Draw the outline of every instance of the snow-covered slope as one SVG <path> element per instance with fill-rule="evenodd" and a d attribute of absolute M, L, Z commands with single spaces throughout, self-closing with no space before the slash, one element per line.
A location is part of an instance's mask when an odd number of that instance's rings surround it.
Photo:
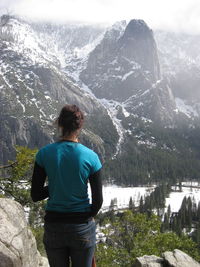
<path fill-rule="evenodd" d="M 58 112 L 63 105 L 67 103 L 73 103 L 79 105 L 86 113 L 89 119 L 91 113 L 98 113 L 104 125 L 104 118 L 110 119 L 104 107 L 93 97 L 80 87 L 65 72 L 66 60 L 70 52 L 77 47 L 77 42 L 75 42 L 75 47 L 71 48 L 65 46 L 68 42 L 59 43 L 59 40 L 63 38 L 63 35 L 69 39 L 73 35 L 72 31 L 73 27 L 63 27 L 44 25 L 41 27 L 27 23 L 18 19 L 9 17 L 6 22 L 0 25 L 0 95 L 1 109 L 0 118 L 2 122 L 0 133 L 0 140 L 2 151 L 4 151 L 0 157 L 1 161 L 5 162 L 14 156 L 14 147 L 16 143 L 19 145 L 28 145 L 31 147 L 39 147 L 53 140 L 55 132 L 54 122 Z M 91 145 L 103 156 L 106 152 L 102 142 L 97 141 L 102 139 L 97 135 L 93 134 L 88 131 L 84 131 L 84 140 L 93 140 Z M 94 29 L 94 33 L 89 31 L 89 26 L 87 29 L 87 35 L 97 36 L 103 31 Z M 79 45 L 80 49 L 85 46 L 84 40 Z M 111 123 L 110 127 L 115 132 L 115 127 Z M 85 59 L 85 54 L 81 59 Z M 99 126 L 97 125 L 97 131 Z"/>

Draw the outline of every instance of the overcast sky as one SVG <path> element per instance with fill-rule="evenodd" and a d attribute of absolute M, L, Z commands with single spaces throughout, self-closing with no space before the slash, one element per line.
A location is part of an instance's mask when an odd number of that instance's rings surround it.
<path fill-rule="evenodd" d="M 67 21 L 76 21 L 102 23 L 106 22 L 111 23 L 124 19 L 128 21 L 131 19 L 144 19 L 152 29 L 161 29 L 187 31 L 187 32 L 200 33 L 200 0 L 0 0 L 0 13 L 9 13 L 15 15 L 25 16 L 33 19 L 62 22 Z"/>

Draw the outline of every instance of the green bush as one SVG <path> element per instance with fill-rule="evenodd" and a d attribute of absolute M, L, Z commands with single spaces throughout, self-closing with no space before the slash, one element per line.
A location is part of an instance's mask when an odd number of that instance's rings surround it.
<path fill-rule="evenodd" d="M 161 256 L 162 253 L 166 251 L 171 251 L 175 249 L 180 249 L 198 261 L 200 261 L 200 254 L 196 245 L 190 238 L 185 235 L 179 236 L 172 232 L 161 233 L 160 229 L 161 227 L 161 222 L 160 218 L 154 215 L 149 217 L 145 214 L 135 213 L 129 210 L 121 214 L 116 215 L 112 221 L 108 218 L 106 218 L 101 228 L 106 238 L 106 242 L 102 242 L 97 245 L 96 258 L 97 256 L 97 265 L 100 267 L 104 267 L 108 266 L 115 267 L 115 266 L 126 267 L 132 266 L 136 258 L 145 255 L 154 255 Z"/>

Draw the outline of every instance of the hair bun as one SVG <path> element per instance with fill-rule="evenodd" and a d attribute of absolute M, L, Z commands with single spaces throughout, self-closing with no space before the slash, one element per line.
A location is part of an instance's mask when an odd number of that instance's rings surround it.
<path fill-rule="evenodd" d="M 83 124 L 84 118 L 84 116 L 82 112 L 77 105 L 65 105 L 62 109 L 57 120 L 59 126 L 63 128 L 62 135 L 65 136 L 66 134 L 70 134 L 75 131 L 81 128 Z"/>

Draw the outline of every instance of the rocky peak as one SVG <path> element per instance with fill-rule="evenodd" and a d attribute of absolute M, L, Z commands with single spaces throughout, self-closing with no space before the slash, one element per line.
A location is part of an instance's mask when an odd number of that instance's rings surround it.
<path fill-rule="evenodd" d="M 125 24 L 120 28 L 115 25 L 105 33 L 104 38 L 98 46 L 90 53 L 86 69 L 82 71 L 80 78 L 95 94 L 99 98 L 113 99 L 121 102 L 138 93 L 138 91 L 143 92 L 152 87 L 155 82 L 160 79 L 160 69 L 156 44 L 152 32 L 143 20 L 131 20 L 125 29 Z"/>
<path fill-rule="evenodd" d="M 0 25 L 3 26 L 8 23 L 8 22 L 11 17 L 8 15 L 2 15 L 0 18 Z"/>
<path fill-rule="evenodd" d="M 152 31 L 143 20 L 135 20 L 135 19 L 130 21 L 125 30 L 124 34 L 119 41 L 119 45 L 121 49 L 122 55 L 127 57 L 135 61 L 140 64 L 145 71 L 150 71 L 152 75 L 151 81 L 154 82 L 160 79 L 160 67 L 157 52 L 157 48 Z"/>
<path fill-rule="evenodd" d="M 138 20 L 135 19 L 131 20 L 127 26 L 125 31 L 124 33 L 124 37 L 127 38 L 132 38 L 134 37 L 139 38 L 137 37 L 143 38 L 149 36 L 151 39 L 153 34 L 152 31 L 143 20 Z"/>

